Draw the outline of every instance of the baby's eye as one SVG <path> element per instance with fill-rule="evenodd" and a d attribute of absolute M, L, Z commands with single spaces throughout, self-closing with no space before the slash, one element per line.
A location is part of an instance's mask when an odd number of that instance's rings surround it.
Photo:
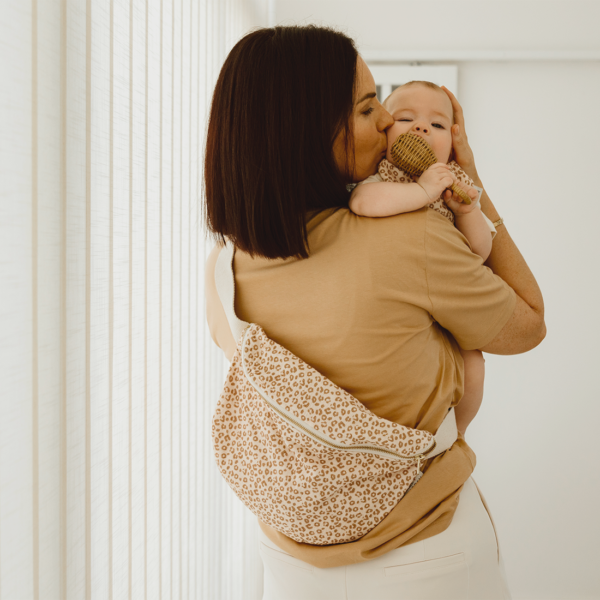
<path fill-rule="evenodd" d="M 438 123 L 434 123 L 433 125 L 432 123 L 433 127 L 444 129 L 443 125 L 442 125 Z"/>
<path fill-rule="evenodd" d="M 403 121 L 411 121 L 411 119 L 406 118 L 402 118 L 397 120 L 400 122 Z"/>

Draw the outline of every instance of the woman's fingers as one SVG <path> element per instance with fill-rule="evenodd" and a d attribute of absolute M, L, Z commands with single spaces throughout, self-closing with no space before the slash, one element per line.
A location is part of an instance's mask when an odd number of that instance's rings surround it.
<path fill-rule="evenodd" d="M 462 107 L 452 92 L 444 86 L 441 86 L 444 91 L 448 96 L 452 105 L 454 113 L 454 119 L 455 123 L 452 128 L 453 137 L 457 136 L 457 142 L 467 143 L 467 137 L 464 125 L 464 115 Z"/>
<path fill-rule="evenodd" d="M 454 113 L 455 122 L 464 130 L 464 116 L 462 108 L 460 104 L 454 95 L 449 89 L 444 86 L 441 86 L 444 91 L 448 96 L 452 104 L 453 109 Z"/>
<path fill-rule="evenodd" d="M 473 152 L 468 142 L 464 124 L 464 116 L 462 108 L 460 104 L 452 92 L 442 85 L 443 90 L 451 101 L 454 112 L 454 118 L 455 122 L 451 129 L 454 159 L 473 180 L 478 179 Z"/>

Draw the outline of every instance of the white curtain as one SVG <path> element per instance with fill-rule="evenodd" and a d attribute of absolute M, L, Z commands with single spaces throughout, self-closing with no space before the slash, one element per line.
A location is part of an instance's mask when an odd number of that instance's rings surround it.
<path fill-rule="evenodd" d="M 209 338 L 204 317 L 203 268 L 209 246 L 201 223 L 200 184 L 206 117 L 216 76 L 229 49 L 250 27 L 266 24 L 267 2 L 242 0 L 2 0 L 0 18 L 0 600 L 141 600 L 156 599 L 253 600 L 262 597 L 261 567 L 256 548 L 256 521 L 223 481 L 215 465 L 210 434 L 212 413 L 223 379 L 225 364 Z"/>

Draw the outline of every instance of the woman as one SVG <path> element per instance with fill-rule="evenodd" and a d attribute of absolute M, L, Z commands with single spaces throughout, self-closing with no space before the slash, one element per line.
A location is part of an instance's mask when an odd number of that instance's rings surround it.
<path fill-rule="evenodd" d="M 428 208 L 383 219 L 360 218 L 349 211 L 347 185 L 372 175 L 386 148 L 385 131 L 394 121 L 376 99 L 374 79 L 349 38 L 332 30 L 310 26 L 264 29 L 247 34 L 228 55 L 215 89 L 208 132 L 205 170 L 207 223 L 212 232 L 235 243 L 236 313 L 241 319 L 262 325 L 266 334 L 353 395 L 377 416 L 435 434 L 449 408 L 459 403 L 463 390 L 463 364 L 458 346 L 499 354 L 517 354 L 534 348 L 545 336 L 542 296 L 534 278 L 504 226 L 500 226 L 485 267 L 450 221 Z M 495 531 L 483 499 L 471 478 L 476 457 L 461 435 L 450 450 L 426 462 L 421 480 L 372 531 L 354 542 L 324 546 L 298 543 L 260 521 L 260 551 L 265 567 L 264 600 L 343 598 L 358 600 L 471 598 L 476 600 L 508 598 Z M 207 315 L 212 337 L 230 360 L 236 346 L 213 282 L 218 245 L 206 263 Z M 482 187 L 466 137 L 461 107 L 451 95 L 458 131 L 452 131 L 456 161 Z M 500 217 L 485 191 L 480 206 L 493 222 Z"/>

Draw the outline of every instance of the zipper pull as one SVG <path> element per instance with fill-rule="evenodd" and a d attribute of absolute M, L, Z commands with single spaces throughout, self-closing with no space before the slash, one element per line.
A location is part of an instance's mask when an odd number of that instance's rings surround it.
<path fill-rule="evenodd" d="M 421 462 L 424 458 L 424 454 L 423 456 L 422 454 L 417 456 L 418 461 L 417 464 L 418 477 L 420 477 L 422 474 L 420 469 L 421 465 Z"/>

